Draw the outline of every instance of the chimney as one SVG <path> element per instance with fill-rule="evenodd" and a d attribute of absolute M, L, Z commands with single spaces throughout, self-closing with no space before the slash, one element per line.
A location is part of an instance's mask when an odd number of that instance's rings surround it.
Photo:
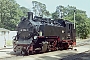
<path fill-rule="evenodd" d="M 33 12 L 28 12 L 28 20 L 33 20 Z"/>

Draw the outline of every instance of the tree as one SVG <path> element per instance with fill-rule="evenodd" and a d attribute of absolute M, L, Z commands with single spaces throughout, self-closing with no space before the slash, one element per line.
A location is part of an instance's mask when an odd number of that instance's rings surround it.
<path fill-rule="evenodd" d="M 69 6 L 69 5 L 66 7 L 65 7 L 61 5 L 60 5 L 56 7 L 56 11 L 53 13 L 52 14 L 52 18 L 57 19 L 58 17 L 59 19 L 61 15 L 60 15 L 62 11 L 64 13 L 62 14 L 64 19 L 67 20 L 72 21 L 70 22 L 74 22 L 74 10 L 76 11 L 75 14 L 76 26 L 77 36 L 79 34 L 81 38 L 87 38 L 87 37 L 89 33 L 90 28 L 89 30 L 90 25 L 89 27 L 90 19 L 89 20 L 86 14 L 86 11 L 84 11 L 80 10 L 73 6 Z M 84 27 L 86 28 L 83 28 Z"/>
<path fill-rule="evenodd" d="M 32 1 L 33 6 L 32 10 L 33 9 L 34 14 L 38 16 L 43 16 L 41 17 L 45 16 L 49 16 L 50 15 L 49 11 L 46 10 L 46 5 L 40 2 L 34 1 Z"/>
<path fill-rule="evenodd" d="M 1 28 L 5 28 L 11 30 L 15 30 L 16 26 L 20 20 L 20 17 L 24 15 L 24 12 L 21 10 L 25 10 L 23 9 L 19 6 L 20 5 L 16 3 L 15 0 L 0 0 L 0 26 Z"/>
<path fill-rule="evenodd" d="M 85 39 L 86 39 L 89 33 L 89 27 L 88 27 L 86 22 L 82 23 L 80 23 L 77 27 L 77 33 L 78 33 L 80 38 Z"/>
<path fill-rule="evenodd" d="M 24 16 L 25 16 L 28 14 L 26 13 L 31 11 L 29 9 L 24 7 L 20 7 L 21 11 L 22 11 Z"/>
<path fill-rule="evenodd" d="M 53 12 L 55 13 L 52 13 L 52 19 L 58 19 L 59 18 L 57 12 Z"/>

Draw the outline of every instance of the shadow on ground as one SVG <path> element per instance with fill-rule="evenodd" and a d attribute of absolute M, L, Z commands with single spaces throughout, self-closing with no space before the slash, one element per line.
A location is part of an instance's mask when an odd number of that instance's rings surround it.
<path fill-rule="evenodd" d="M 90 60 L 90 52 L 86 52 L 88 51 L 81 53 L 78 54 L 70 52 L 72 53 L 65 53 L 57 55 L 55 55 L 56 57 L 49 56 L 45 56 L 39 57 L 45 60 Z M 58 57 L 58 58 L 57 59 L 57 57 Z"/>
<path fill-rule="evenodd" d="M 90 51 L 87 51 L 85 52 L 73 55 L 72 54 L 68 56 L 64 57 L 61 59 L 58 60 L 90 60 Z"/>
<path fill-rule="evenodd" d="M 59 60 L 63 58 L 71 55 L 71 54 L 74 55 L 75 53 L 70 52 L 72 53 L 68 52 L 70 53 L 66 53 L 62 52 L 64 53 L 58 55 L 52 56 L 53 54 L 50 56 L 45 56 L 39 57 L 45 60 Z"/>

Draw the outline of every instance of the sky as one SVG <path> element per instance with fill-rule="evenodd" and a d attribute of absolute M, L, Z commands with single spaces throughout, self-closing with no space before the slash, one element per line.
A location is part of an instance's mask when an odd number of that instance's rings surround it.
<path fill-rule="evenodd" d="M 53 12 L 54 12 L 57 6 L 61 5 L 66 7 L 67 5 L 74 6 L 78 9 L 85 11 L 86 11 L 87 16 L 90 17 L 90 9 L 89 4 L 90 6 L 90 0 L 16 0 L 17 3 L 21 6 L 23 6 L 30 9 L 31 10 L 32 5 L 32 1 L 38 1 L 45 4 L 46 6 L 48 11 Z"/>

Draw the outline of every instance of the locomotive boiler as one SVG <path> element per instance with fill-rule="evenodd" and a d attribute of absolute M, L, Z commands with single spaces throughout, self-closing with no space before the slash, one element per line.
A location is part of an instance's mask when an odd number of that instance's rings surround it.
<path fill-rule="evenodd" d="M 73 23 L 70 22 L 66 20 L 61 19 L 57 19 L 53 20 L 49 18 L 45 18 L 36 16 L 33 17 L 33 13 L 32 12 L 28 12 L 28 15 L 26 19 L 26 17 L 22 17 L 20 22 L 17 27 L 17 35 L 16 35 L 14 40 L 13 41 L 13 48 L 14 52 L 20 52 L 22 54 L 28 54 L 26 55 L 37 53 L 50 51 L 62 49 L 66 49 L 71 48 L 75 45 L 76 45 L 75 33 L 75 29 L 72 27 L 74 26 Z"/>

